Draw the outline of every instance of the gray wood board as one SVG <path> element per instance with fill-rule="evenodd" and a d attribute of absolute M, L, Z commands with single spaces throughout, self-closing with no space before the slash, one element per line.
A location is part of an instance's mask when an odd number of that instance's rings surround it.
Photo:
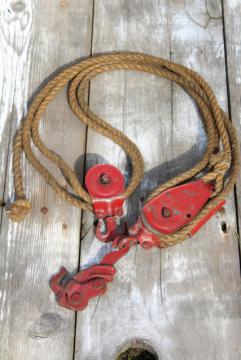
<path fill-rule="evenodd" d="M 75 348 L 75 359 L 110 360 L 123 349 L 135 342 L 151 345 L 161 359 L 222 359 L 239 359 L 241 354 L 240 283 L 238 240 L 234 200 L 231 195 L 223 214 L 218 214 L 193 238 L 180 245 L 161 251 L 157 249 L 145 251 L 137 247 L 119 262 L 115 279 L 105 296 L 91 301 L 87 309 L 78 313 L 76 325 L 74 313 L 58 307 L 48 285 L 48 280 L 61 264 L 72 270 L 78 266 L 80 229 L 80 212 L 60 200 L 28 164 L 24 161 L 27 194 L 33 202 L 33 213 L 20 225 L 10 223 L 3 212 L 1 234 L 0 273 L 0 327 L 2 336 L 0 342 L 0 359 L 40 359 L 72 359 Z M 227 65 L 232 118 L 240 134 L 239 64 L 240 60 L 240 40 L 239 35 L 241 11 L 239 1 L 223 1 L 223 20 L 221 2 L 217 0 L 188 1 L 142 0 L 100 0 L 96 1 L 60 0 L 55 2 L 6 1 L 0 10 L 0 52 L 1 113 L 0 132 L 1 170 L 0 191 L 6 201 L 13 197 L 11 163 L 13 135 L 27 107 L 27 101 L 40 84 L 56 69 L 80 57 L 95 53 L 124 50 L 141 51 L 182 63 L 198 71 L 211 85 L 224 109 L 228 110 L 225 66 Z M 91 108 L 125 133 L 138 144 L 145 160 L 146 174 L 141 186 L 128 204 L 128 220 L 131 224 L 139 213 L 140 199 L 158 184 L 195 164 L 205 150 L 206 138 L 195 105 L 181 89 L 167 81 L 151 75 L 120 71 L 102 75 L 91 82 L 90 101 Z M 85 147 L 85 128 L 73 117 L 62 92 L 50 106 L 40 126 L 44 141 L 79 172 L 83 162 Z M 104 161 L 117 165 L 128 179 L 130 175 L 130 167 L 124 153 L 110 141 L 89 130 L 87 138 L 87 167 Z M 97 261 L 109 249 L 96 240 L 92 231 L 93 217 L 85 213 L 82 222 L 81 265 Z M 223 30 L 225 30 L 227 61 L 225 65 Z M 62 175 L 46 161 L 46 164 L 57 177 Z M 49 208 L 46 215 L 40 211 L 43 206 Z M 240 178 L 236 189 L 239 201 Z M 222 223 L 227 224 L 227 232 L 222 231 Z"/>
<path fill-rule="evenodd" d="M 223 1 L 223 9 L 225 29 L 225 38 L 227 61 L 227 72 L 229 92 L 230 104 L 230 111 L 232 120 L 238 134 L 238 138 L 241 139 L 241 124 L 240 120 L 241 114 L 241 65 L 240 67 L 241 59 L 241 39 L 240 35 L 241 27 L 240 21 L 241 15 L 241 2 L 239 1 Z M 240 202 L 241 190 L 241 176 L 239 172 L 239 175 L 236 187 L 237 195 L 237 199 L 239 222 L 239 229 L 241 222 L 241 206 Z"/>
<path fill-rule="evenodd" d="M 104 297 L 91 301 L 88 308 L 77 316 L 76 359 L 113 359 L 115 354 L 132 343 L 133 339 L 142 340 L 154 348 L 160 359 L 239 359 L 241 350 L 239 339 L 241 329 L 240 312 L 240 283 L 238 247 L 234 201 L 232 195 L 225 207 L 225 214 L 218 214 L 193 238 L 178 246 L 161 251 L 157 249 L 146 251 L 139 248 L 133 249 L 117 266 L 117 275 Z M 146 193 L 157 184 L 193 165 L 201 156 L 205 148 L 206 138 L 194 104 L 180 88 L 166 81 L 158 79 L 153 76 L 128 72 L 112 72 L 98 77 L 91 83 L 90 104 L 93 110 L 123 131 L 139 146 L 145 160 L 146 174 L 139 193 L 131 200 L 135 203 L 128 205 L 130 222 L 134 219 L 139 206 L 139 196 Z M 227 110 L 227 98 L 222 16 L 220 3 L 215 1 L 161 1 L 96 1 L 94 13 L 93 53 L 120 50 L 140 51 L 161 56 L 186 65 L 198 71 L 213 87 L 222 106 Z M 128 175 L 129 167 L 125 156 L 116 145 L 89 130 L 87 144 L 87 166 L 104 160 L 116 165 Z M 100 247 L 91 230 L 87 232 L 93 218 L 87 215 L 84 225 L 87 233 L 81 245 L 81 262 L 85 263 L 91 260 Z M 227 232 L 222 232 L 221 223 L 226 222 Z"/>
<path fill-rule="evenodd" d="M 31 198 L 33 209 L 31 215 L 18 225 L 8 221 L 4 212 L 1 231 L 0 280 L 1 285 L 0 310 L 1 328 L 0 359 L 5 360 L 71 359 L 73 354 L 75 327 L 75 314 L 57 306 L 48 283 L 50 276 L 58 270 L 61 264 L 72 270 L 78 266 L 79 253 L 80 211 L 60 200 L 32 168 L 25 160 L 24 167 L 27 196 Z M 58 1 L 53 2 L 43 1 L 6 1 L 1 7 L 1 45 L 4 49 L 1 53 L 4 66 L 3 81 L 4 86 L 2 100 L 1 125 L 7 124 L 3 134 L 9 133 L 9 122 L 12 117 L 11 145 L 14 133 L 23 115 L 26 111 L 27 101 L 40 85 L 45 80 L 58 68 L 82 56 L 89 56 L 91 47 L 92 17 L 92 0 L 81 2 L 75 0 L 70 2 Z M 63 91 L 49 107 L 40 126 L 44 141 L 74 167 L 75 162 L 83 156 L 85 148 L 85 128 L 76 120 L 68 106 L 66 96 Z M 5 200 L 13 196 L 11 164 L 12 149 L 9 147 L 7 185 L 5 191 Z M 55 168 L 48 164 L 51 171 L 65 184 L 66 182 Z M 6 145 L 3 164 L 6 163 L 8 147 Z M 45 214 L 40 209 L 45 206 L 49 211 Z"/>

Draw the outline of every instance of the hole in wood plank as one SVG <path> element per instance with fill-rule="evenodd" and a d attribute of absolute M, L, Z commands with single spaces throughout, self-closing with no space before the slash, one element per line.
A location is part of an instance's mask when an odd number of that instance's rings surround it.
<path fill-rule="evenodd" d="M 153 360 L 157 359 L 156 357 L 147 350 L 140 349 L 136 348 L 130 348 L 127 350 L 118 357 L 117 360 Z"/>
<path fill-rule="evenodd" d="M 5 201 L 4 200 L 0 200 L 0 205 L 1 207 L 5 207 L 6 205 Z"/>
<path fill-rule="evenodd" d="M 127 343 L 126 343 L 122 346 L 120 348 L 116 357 L 115 356 L 115 360 L 158 360 L 158 357 L 156 353 L 152 347 L 145 341 L 143 341 L 138 339 L 134 339 Z"/>
<path fill-rule="evenodd" d="M 227 227 L 226 222 L 222 221 L 221 224 L 221 228 L 223 232 L 223 233 L 227 233 L 228 231 L 227 232 Z"/>

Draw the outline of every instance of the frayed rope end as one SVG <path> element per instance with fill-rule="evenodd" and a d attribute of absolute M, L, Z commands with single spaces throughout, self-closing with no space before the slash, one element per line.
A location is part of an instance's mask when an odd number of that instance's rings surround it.
<path fill-rule="evenodd" d="M 11 204 L 10 205 L 7 211 L 7 212 L 9 219 L 15 222 L 19 222 L 23 220 L 27 214 L 31 211 L 31 203 L 29 200 L 25 199 L 17 199 Z"/>

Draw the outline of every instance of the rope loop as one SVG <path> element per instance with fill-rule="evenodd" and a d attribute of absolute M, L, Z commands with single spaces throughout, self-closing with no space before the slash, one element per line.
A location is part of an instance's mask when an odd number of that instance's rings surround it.
<path fill-rule="evenodd" d="M 126 199 L 134 192 L 142 180 L 144 172 L 144 162 L 138 147 L 123 133 L 112 126 L 92 111 L 86 102 L 85 95 L 91 80 L 97 75 L 107 71 L 128 70 L 150 73 L 168 79 L 183 88 L 186 93 L 190 95 L 197 104 L 207 136 L 207 146 L 202 158 L 194 167 L 160 185 L 149 194 L 148 201 L 167 189 L 199 176 L 206 182 L 215 181 L 215 191 L 212 197 L 197 216 L 186 225 L 175 233 L 167 236 L 161 236 L 160 247 L 173 245 L 189 237 L 190 231 L 200 219 L 218 204 L 233 189 L 239 169 L 239 145 L 235 130 L 227 116 L 219 106 L 216 97 L 207 82 L 196 72 L 182 65 L 153 56 L 140 53 L 115 53 L 95 56 L 88 58 L 70 66 L 58 74 L 45 85 L 32 102 L 27 114 L 15 136 L 13 152 L 13 169 L 16 200 L 10 207 L 8 211 L 9 218 L 14 221 L 21 221 L 31 210 L 31 203 L 25 196 L 21 163 L 22 154 L 24 153 L 31 164 L 60 197 L 72 205 L 84 210 L 93 211 L 92 201 L 88 193 L 80 183 L 73 169 L 57 154 L 45 145 L 41 138 L 39 131 L 39 124 L 43 114 L 50 103 L 60 91 L 68 84 L 68 99 L 70 107 L 78 119 L 84 124 L 111 140 L 123 149 L 131 160 L 132 168 L 132 174 L 128 185 L 125 190 L 124 195 Z M 48 159 L 59 168 L 71 186 L 72 192 L 67 191 L 42 163 L 32 150 L 32 144 Z"/>

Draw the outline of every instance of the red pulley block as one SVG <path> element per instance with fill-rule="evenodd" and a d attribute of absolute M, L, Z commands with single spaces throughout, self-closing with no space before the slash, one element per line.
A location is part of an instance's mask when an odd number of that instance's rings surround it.
<path fill-rule="evenodd" d="M 168 189 L 148 202 L 143 208 L 141 217 L 144 223 L 148 225 L 149 228 L 163 234 L 169 234 L 173 233 L 186 224 L 196 216 L 207 202 L 211 195 L 213 190 L 213 185 L 209 183 L 206 183 L 201 180 L 198 180 Z"/>
<path fill-rule="evenodd" d="M 123 210 L 122 208 L 124 201 L 122 194 L 124 191 L 124 178 L 121 172 L 115 167 L 109 164 L 99 164 L 94 166 L 89 169 L 86 175 L 85 181 L 86 187 L 92 199 L 96 217 L 99 219 L 102 219 L 108 216 L 123 216 Z"/>
<path fill-rule="evenodd" d="M 90 168 L 86 174 L 85 183 L 88 191 L 92 199 L 94 209 L 96 217 L 99 219 L 95 232 L 98 239 L 104 242 L 112 241 L 119 233 L 117 229 L 117 217 L 123 216 L 123 205 L 125 200 L 123 196 L 124 188 L 124 178 L 121 172 L 114 166 L 107 164 L 99 164 Z"/>

